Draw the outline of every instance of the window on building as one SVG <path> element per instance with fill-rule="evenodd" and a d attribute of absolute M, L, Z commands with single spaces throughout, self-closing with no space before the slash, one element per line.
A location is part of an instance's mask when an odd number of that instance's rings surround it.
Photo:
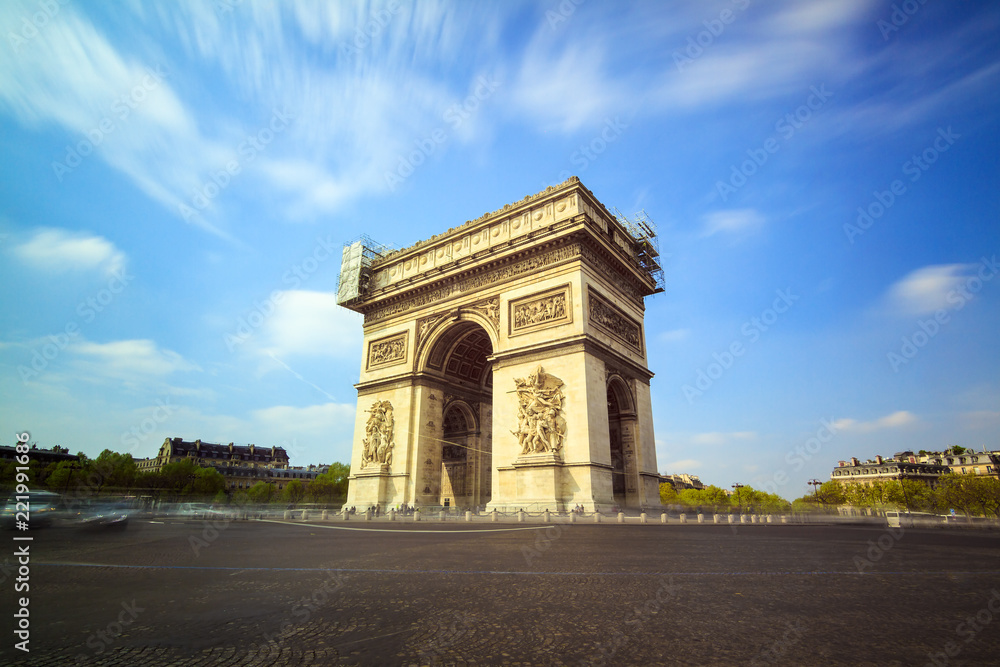
<path fill-rule="evenodd" d="M 961 470 L 962 474 L 967 474 L 967 469 L 964 467 L 962 467 Z"/>

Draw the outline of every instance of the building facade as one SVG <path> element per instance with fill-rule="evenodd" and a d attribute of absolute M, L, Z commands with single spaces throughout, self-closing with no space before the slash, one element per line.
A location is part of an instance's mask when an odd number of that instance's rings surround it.
<path fill-rule="evenodd" d="M 862 462 L 855 458 L 845 461 L 841 461 L 831 474 L 831 480 L 847 484 L 863 483 L 868 485 L 877 480 L 913 479 L 934 487 L 940 476 L 951 473 L 955 474 L 1000 477 L 997 472 L 1000 467 L 1000 451 L 985 451 L 981 452 L 967 451 L 957 455 L 952 449 L 942 452 L 930 452 L 922 451 L 916 454 L 911 451 L 896 452 L 891 458 L 875 457 L 875 459 Z"/>
<path fill-rule="evenodd" d="M 609 212 L 576 177 L 401 251 L 391 252 L 362 240 L 345 248 L 337 303 L 364 315 L 364 337 L 348 497 L 349 505 L 411 505 L 563 510 L 580 504 L 589 509 L 659 507 L 658 483 L 644 327 L 644 297 L 660 291 L 654 232 L 644 221 L 634 227 Z"/>
<path fill-rule="evenodd" d="M 168 463 L 184 460 L 192 460 L 199 466 L 216 468 L 226 480 L 226 488 L 232 491 L 248 489 L 258 482 L 273 483 L 279 491 L 294 479 L 307 483 L 326 470 L 326 466 L 310 466 L 306 468 L 290 468 L 287 452 L 281 447 L 259 447 L 253 444 L 243 446 L 230 443 L 226 445 L 203 442 L 199 439 L 194 441 L 186 441 L 180 438 L 169 438 L 164 441 L 156 457 L 136 460 L 138 469 L 142 472 L 156 472 Z"/>

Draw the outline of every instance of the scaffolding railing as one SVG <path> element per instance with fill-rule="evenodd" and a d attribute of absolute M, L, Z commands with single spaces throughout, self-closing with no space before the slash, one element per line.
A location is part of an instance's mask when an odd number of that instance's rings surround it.
<path fill-rule="evenodd" d="M 660 255 L 658 238 L 655 225 L 643 209 L 629 217 L 616 208 L 612 208 L 613 213 L 616 219 L 633 239 L 636 251 L 636 258 L 641 268 L 653 279 L 655 286 L 654 293 L 659 293 L 665 291 L 665 281 L 664 272 L 659 260 Z"/>
<path fill-rule="evenodd" d="M 372 275 L 371 267 L 378 260 L 394 250 L 391 246 L 376 242 L 366 235 L 361 235 L 356 239 L 345 244 L 343 251 L 342 260 L 337 289 L 337 304 L 342 305 L 347 305 L 357 300 L 367 291 Z"/>

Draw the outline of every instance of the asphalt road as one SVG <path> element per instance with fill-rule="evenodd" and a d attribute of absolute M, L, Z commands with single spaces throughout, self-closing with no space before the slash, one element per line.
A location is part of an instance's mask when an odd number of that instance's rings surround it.
<path fill-rule="evenodd" d="M 122 533 L 89 533 L 63 527 L 36 531 L 30 546 L 29 592 L 14 593 L 16 557 L 4 561 L 2 665 L 384 665 L 483 664 L 729 665 L 742 664 L 847 665 L 1000 664 L 1000 538 L 999 534 L 913 529 L 894 534 L 875 527 L 754 525 L 737 527 L 708 525 L 340 524 L 237 522 L 215 527 L 205 521 L 135 521 Z M 18 597 L 29 595 L 29 654 L 15 649 Z M 10 532 L 1 534 L 8 555 L 21 545 Z"/>

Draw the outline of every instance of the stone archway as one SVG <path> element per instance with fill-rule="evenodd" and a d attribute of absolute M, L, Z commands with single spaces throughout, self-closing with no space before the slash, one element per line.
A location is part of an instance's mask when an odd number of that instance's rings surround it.
<path fill-rule="evenodd" d="M 424 504 L 463 508 L 477 508 L 489 502 L 491 495 L 492 434 L 488 426 L 492 412 L 492 342 L 486 329 L 473 318 L 450 322 L 432 332 L 426 352 L 421 361 L 424 385 L 440 391 L 440 401 L 434 401 L 434 417 L 439 404 L 441 412 L 440 421 L 428 420 L 418 446 L 425 463 L 425 483 L 422 489 L 420 501 Z"/>
<path fill-rule="evenodd" d="M 659 499 L 644 327 L 644 297 L 659 291 L 655 234 L 647 221 L 630 221 L 612 214 L 575 178 L 400 251 L 390 251 L 364 239 L 345 247 L 337 303 L 364 314 L 364 352 L 358 391 L 348 503 L 357 506 L 398 504 L 487 506 L 507 511 L 519 508 L 565 510 L 581 504 L 586 509 L 657 507 Z M 612 463 L 612 434 L 617 445 Z"/>
<path fill-rule="evenodd" d="M 607 382 L 608 430 L 608 445 L 610 454 L 612 473 L 612 493 L 615 503 L 621 507 L 632 506 L 636 500 L 638 485 L 635 438 L 638 426 L 638 420 L 631 391 L 624 380 L 618 375 L 612 375 Z"/>

